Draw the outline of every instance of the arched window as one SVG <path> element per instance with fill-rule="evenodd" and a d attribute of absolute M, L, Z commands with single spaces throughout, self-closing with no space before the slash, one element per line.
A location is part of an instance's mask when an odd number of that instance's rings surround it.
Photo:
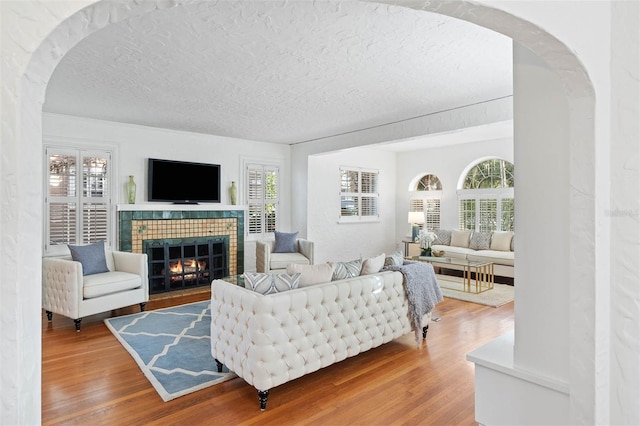
<path fill-rule="evenodd" d="M 442 186 L 439 178 L 435 175 L 431 174 L 427 174 L 418 179 L 412 189 L 410 196 L 410 201 L 409 212 L 422 212 L 424 215 L 424 225 L 419 227 L 429 230 L 440 229 L 440 203 L 442 191 Z"/>
<path fill-rule="evenodd" d="M 459 209 L 459 228 L 484 232 L 495 231 L 514 231 L 514 165 L 508 161 L 496 158 L 492 158 L 480 162 L 469 168 L 463 178 L 461 187 L 458 191 Z"/>

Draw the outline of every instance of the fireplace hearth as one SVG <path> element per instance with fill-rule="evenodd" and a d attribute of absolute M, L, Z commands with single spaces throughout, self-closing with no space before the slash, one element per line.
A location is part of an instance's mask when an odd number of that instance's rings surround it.
<path fill-rule="evenodd" d="M 149 294 L 154 294 L 204 286 L 209 285 L 213 279 L 221 278 L 229 275 L 228 254 L 228 237 L 204 237 L 198 238 L 149 240 L 144 241 L 144 249 L 147 254 L 149 265 Z"/>

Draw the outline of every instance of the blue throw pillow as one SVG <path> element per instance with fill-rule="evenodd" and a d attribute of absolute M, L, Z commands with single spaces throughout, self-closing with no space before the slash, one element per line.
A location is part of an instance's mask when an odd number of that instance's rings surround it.
<path fill-rule="evenodd" d="M 296 247 L 296 241 L 298 232 L 292 233 L 286 233 L 275 231 L 275 243 L 273 253 L 293 253 L 297 252 Z"/>
<path fill-rule="evenodd" d="M 105 242 L 101 241 L 96 243 L 87 245 L 80 246 L 68 245 L 73 260 L 82 263 L 83 275 L 90 275 L 100 273 L 109 272 L 106 262 L 104 243 Z"/>

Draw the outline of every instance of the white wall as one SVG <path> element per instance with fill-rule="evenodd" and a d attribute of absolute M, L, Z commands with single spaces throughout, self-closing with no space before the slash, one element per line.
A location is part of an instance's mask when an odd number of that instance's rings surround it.
<path fill-rule="evenodd" d="M 396 233 L 400 236 L 408 235 L 409 227 L 407 220 L 407 215 L 410 199 L 408 190 L 410 183 L 418 177 L 428 174 L 433 174 L 439 177 L 442 184 L 441 213 L 441 229 L 458 229 L 458 212 L 457 189 L 458 180 L 469 165 L 487 157 L 497 157 L 513 163 L 513 138 L 504 139 L 488 140 L 440 147 L 408 152 L 401 152 L 397 154 L 397 177 L 396 188 L 397 214 Z M 424 136 L 425 144 L 432 138 Z M 517 164 L 514 170 L 517 174 Z"/>
<path fill-rule="evenodd" d="M 308 238 L 314 241 L 315 253 L 315 263 L 322 263 L 328 261 L 346 261 L 374 256 L 383 252 L 387 254 L 399 247 L 399 241 L 396 237 L 394 228 L 395 218 L 395 185 L 396 175 L 395 154 L 375 149 L 357 148 L 327 154 L 310 156 L 308 162 L 309 177 L 308 182 Z M 372 223 L 338 223 L 340 208 L 340 166 L 357 167 L 379 170 L 379 205 L 380 221 Z"/>
<path fill-rule="evenodd" d="M 221 164 L 221 204 L 230 204 L 228 189 L 232 181 L 236 181 L 238 186 L 238 205 L 244 204 L 244 175 L 241 165 L 242 158 L 250 158 L 262 161 L 276 161 L 282 163 L 281 176 L 281 197 L 282 205 L 288 207 L 282 209 L 278 225 L 287 230 L 290 226 L 290 173 L 289 169 L 290 149 L 288 145 L 241 140 L 211 135 L 142 126 L 54 114 L 43 114 L 43 138 L 46 143 L 112 147 L 115 151 L 116 197 L 118 203 L 126 203 L 126 194 L 124 189 L 129 175 L 133 175 L 137 185 L 136 203 L 141 204 L 148 203 L 147 190 L 147 161 L 148 157 L 177 160 Z M 255 270 L 255 243 L 251 240 L 245 240 L 245 270 Z"/>

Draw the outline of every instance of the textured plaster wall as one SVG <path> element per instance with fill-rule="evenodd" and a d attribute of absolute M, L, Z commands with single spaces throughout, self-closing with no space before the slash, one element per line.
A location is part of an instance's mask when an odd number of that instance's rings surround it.
<path fill-rule="evenodd" d="M 396 248 L 399 242 L 395 237 L 395 186 L 396 164 L 393 153 L 369 148 L 358 148 L 322 155 L 309 157 L 309 218 L 308 237 L 313 240 L 315 249 L 314 263 L 322 263 L 328 261 L 347 261 L 374 256 L 384 252 L 388 254 Z M 372 223 L 338 223 L 340 208 L 340 166 L 379 170 L 379 204 L 380 220 Z"/>

